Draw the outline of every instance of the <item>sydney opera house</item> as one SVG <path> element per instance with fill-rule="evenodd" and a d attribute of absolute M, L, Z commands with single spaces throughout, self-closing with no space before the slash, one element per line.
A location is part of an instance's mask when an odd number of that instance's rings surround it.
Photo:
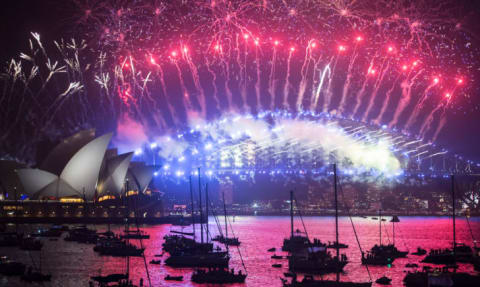
<path fill-rule="evenodd" d="M 149 185 L 154 172 L 153 167 L 146 165 L 142 162 L 131 162 L 133 153 L 118 154 L 116 149 L 107 149 L 112 136 L 111 132 L 95 138 L 95 130 L 84 130 L 62 141 L 55 147 L 34 167 L 28 167 L 14 161 L 0 160 L 0 220 L 4 222 L 57 222 L 62 223 L 87 222 L 122 222 L 126 216 L 145 222 L 163 222 L 163 206 L 160 192 L 150 190 Z"/>

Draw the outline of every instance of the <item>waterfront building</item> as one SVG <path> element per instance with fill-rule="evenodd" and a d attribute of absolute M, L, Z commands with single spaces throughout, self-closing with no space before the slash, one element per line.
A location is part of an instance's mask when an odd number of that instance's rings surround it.
<path fill-rule="evenodd" d="M 120 222 L 125 215 L 125 206 L 131 205 L 129 216 L 135 216 L 135 211 L 147 222 L 161 221 L 163 216 L 163 202 L 161 193 L 148 188 L 154 172 L 153 167 L 146 166 L 144 162 L 130 162 L 134 153 L 127 153 L 118 155 L 115 149 L 107 150 L 112 135 L 111 133 L 95 138 L 92 130 L 78 132 L 57 145 L 36 168 L 29 168 L 11 161 L 0 161 L 2 195 L 4 199 L 0 201 L 0 220 L 7 222 L 14 220 L 22 222 L 47 222 L 51 221 L 60 222 L 95 222 L 95 217 L 104 222 Z"/>

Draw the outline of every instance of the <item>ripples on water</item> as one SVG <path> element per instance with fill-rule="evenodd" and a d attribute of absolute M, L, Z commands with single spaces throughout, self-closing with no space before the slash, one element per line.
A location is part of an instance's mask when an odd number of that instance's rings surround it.
<path fill-rule="evenodd" d="M 245 284 L 239 284 L 235 286 L 281 286 L 280 278 L 288 268 L 288 261 L 271 259 L 272 253 L 266 251 L 273 246 L 279 250 L 285 237 L 289 236 L 290 218 L 286 216 L 271 217 L 237 216 L 232 224 L 236 235 L 241 241 L 240 250 L 247 268 L 248 276 Z M 43 238 L 44 246 L 41 253 L 42 259 L 42 270 L 53 274 L 52 281 L 43 286 L 88 286 L 90 276 L 125 272 L 125 258 L 102 257 L 93 252 L 93 246 L 63 240 L 53 241 Z M 401 222 L 395 224 L 396 246 L 401 250 L 416 251 L 417 245 L 428 250 L 432 248 L 449 248 L 452 244 L 452 220 L 447 217 L 400 217 Z M 163 236 L 171 230 L 182 230 L 181 227 L 166 225 L 142 226 L 142 229 L 151 235 L 149 240 L 143 240 L 148 268 L 153 286 L 203 286 L 189 281 L 193 269 L 176 269 L 165 266 L 163 262 L 167 257 L 159 258 L 153 255 L 162 253 Z M 339 222 L 340 242 L 348 244 L 349 249 L 341 249 L 341 253 L 346 253 L 350 262 L 345 268 L 340 280 L 361 281 L 368 281 L 369 277 L 365 267 L 360 264 L 361 255 L 348 217 L 340 217 Z M 406 263 L 419 263 L 422 257 L 408 254 L 408 258 L 395 259 L 393 268 L 368 266 L 374 280 L 384 275 L 393 279 L 392 286 L 403 286 L 402 281 L 406 270 L 413 270 L 405 267 Z M 335 241 L 334 217 L 306 217 L 304 221 L 309 236 L 319 238 L 324 242 Z M 354 221 L 363 251 L 367 250 L 379 242 L 379 229 L 378 220 L 355 217 Z M 16 248 L 1 247 L 0 255 L 6 255 L 14 259 L 32 265 L 31 256 L 38 265 L 40 252 L 27 253 Z M 135 284 L 139 283 L 140 278 L 144 278 L 145 286 L 148 286 L 143 258 L 131 258 L 131 276 Z M 472 238 L 466 220 L 459 218 L 457 222 L 457 241 L 472 245 Z M 237 270 L 242 267 L 237 247 L 231 247 L 231 266 Z M 387 221 L 382 232 L 383 244 L 392 242 L 392 224 Z M 17 278 L 3 277 L 0 281 L 0 286 L 26 286 Z M 470 218 L 474 238 L 480 238 L 480 218 Z M 167 282 L 163 279 L 167 274 L 184 276 L 184 282 Z M 214 219 L 210 218 L 210 231 L 213 235 L 217 234 L 217 227 Z M 473 266 L 460 264 L 460 271 L 473 272 Z M 153 258 L 163 260 L 161 265 L 152 265 L 148 263 Z M 32 232 L 37 226 L 22 226 L 24 232 Z M 111 226 L 112 230 L 116 232 L 123 230 L 123 226 Z M 302 229 L 300 220 L 296 219 L 294 227 Z M 105 225 L 94 226 L 99 231 L 107 230 Z M 283 268 L 271 268 L 273 263 L 281 263 Z M 334 280 L 335 274 L 323 276 Z M 183 231 L 190 231 L 192 227 L 186 227 Z M 278 250 L 276 254 L 284 254 Z M 37 284 L 31 286 L 42 286 Z"/>

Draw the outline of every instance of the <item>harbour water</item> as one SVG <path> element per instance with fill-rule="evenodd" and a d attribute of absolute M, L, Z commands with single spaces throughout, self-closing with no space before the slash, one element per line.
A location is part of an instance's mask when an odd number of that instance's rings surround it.
<path fill-rule="evenodd" d="M 236 216 L 234 221 L 230 218 L 235 236 L 239 237 L 241 244 L 238 248 L 230 247 L 232 257 L 230 267 L 236 270 L 243 268 L 240 254 L 244 261 L 248 276 L 245 283 L 232 286 L 281 286 L 280 278 L 288 269 L 288 259 L 271 259 L 272 252 L 267 252 L 268 248 L 277 247 L 277 255 L 287 255 L 280 251 L 283 239 L 289 236 L 290 226 L 290 218 L 286 216 Z M 43 237 L 44 246 L 42 251 L 23 251 L 15 247 L 0 247 L 0 254 L 30 265 L 34 262 L 37 266 L 41 264 L 42 271 L 52 274 L 52 281 L 42 285 L 30 284 L 34 286 L 88 286 L 91 276 L 125 272 L 126 259 L 100 256 L 93 251 L 93 245 L 81 244 L 74 242 L 66 242 L 61 238 L 55 242 Z M 163 236 L 174 230 L 189 232 L 192 226 L 184 227 L 165 225 L 140 226 L 151 238 L 142 242 L 145 247 L 146 261 L 141 257 L 131 257 L 130 262 L 130 273 L 134 283 L 138 285 L 140 278 L 144 278 L 144 286 L 149 286 L 145 268 L 147 265 L 152 286 L 203 286 L 189 282 L 193 269 L 176 269 L 165 266 L 163 262 L 168 256 L 158 257 L 154 255 L 162 253 Z M 423 257 L 409 254 L 407 258 L 396 259 L 391 267 L 379 267 L 369 266 L 368 270 L 360 264 L 361 255 L 349 217 L 339 217 L 340 242 L 350 245 L 348 249 L 341 249 L 348 257 L 350 262 L 345 268 L 340 280 L 360 282 L 374 281 L 383 275 L 392 278 L 392 286 L 403 286 L 402 280 L 408 270 L 415 270 L 404 266 L 408 263 L 417 263 L 421 267 L 427 264 L 419 263 Z M 398 249 L 414 252 L 418 246 L 428 250 L 432 248 L 450 248 L 452 244 L 452 219 L 448 217 L 400 217 L 400 223 L 395 223 L 395 243 Z M 362 249 L 366 251 L 379 242 L 379 221 L 370 218 L 353 217 L 353 222 L 357 232 Z M 310 238 L 315 237 L 325 242 L 334 241 L 335 235 L 334 217 L 305 217 L 303 220 Z M 457 242 L 473 246 L 472 233 L 474 238 L 480 238 L 480 218 L 470 218 L 471 233 L 465 218 L 459 217 L 456 222 Z M 389 221 L 391 217 L 386 216 L 387 221 L 382 222 L 382 243 L 392 243 L 392 225 Z M 17 277 L 1 277 L 0 286 L 29 286 Z M 168 274 L 175 276 L 184 275 L 183 282 L 168 282 L 163 279 Z M 210 232 L 213 237 L 218 233 L 218 227 L 212 216 L 209 221 Z M 18 227 L 25 232 L 32 232 L 42 226 L 36 225 L 25 225 Z M 472 265 L 460 264 L 459 271 L 474 273 Z M 88 226 L 102 232 L 107 229 L 107 225 Z M 303 229 L 301 219 L 295 218 L 295 229 Z M 123 225 L 111 226 L 112 231 L 119 232 L 123 230 Z M 148 264 L 151 259 L 162 259 L 161 265 Z M 272 268 L 275 263 L 283 264 L 281 268 Z M 336 276 L 332 274 L 323 277 L 332 279 Z M 139 240 L 131 240 L 137 245 Z M 375 283 L 372 286 L 382 286 Z M 197 227 L 197 234 L 201 229 Z"/>

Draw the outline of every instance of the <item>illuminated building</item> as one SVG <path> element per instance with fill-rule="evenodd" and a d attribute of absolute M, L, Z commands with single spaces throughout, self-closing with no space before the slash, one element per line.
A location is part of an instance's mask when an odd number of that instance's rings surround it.
<path fill-rule="evenodd" d="M 26 222 L 45 222 L 47 217 L 56 222 L 87 222 L 94 221 L 100 216 L 106 223 L 110 220 L 114 222 L 121 221 L 125 214 L 124 190 L 128 185 L 128 205 L 140 207 L 143 220 L 153 223 L 163 217 L 163 206 L 161 195 L 157 192 L 146 192 L 153 175 L 153 168 L 139 162 L 131 163 L 133 153 L 117 155 L 115 150 L 107 150 L 112 134 L 110 133 L 96 138 L 92 138 L 92 130 L 82 131 L 63 141 L 53 149 L 39 166 L 43 168 L 26 168 L 22 165 L 6 161 L 0 162 L 0 168 L 5 171 L 1 179 L 2 192 L 4 200 L 0 201 L 0 219 L 7 221 L 12 217 L 17 217 Z"/>

